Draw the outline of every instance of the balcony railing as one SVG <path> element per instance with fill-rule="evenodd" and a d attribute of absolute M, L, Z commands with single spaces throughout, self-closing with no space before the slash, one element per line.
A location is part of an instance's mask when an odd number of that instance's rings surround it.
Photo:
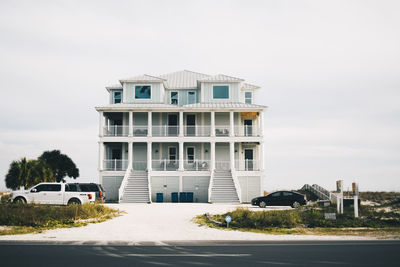
<path fill-rule="evenodd" d="M 155 136 L 178 136 L 179 134 L 179 126 L 172 126 L 165 125 L 161 126 L 152 126 L 152 135 Z"/>
<path fill-rule="evenodd" d="M 147 170 L 147 162 L 145 161 L 135 161 L 135 159 L 132 163 L 132 169 L 134 170 L 138 170 L 142 171 Z"/>
<path fill-rule="evenodd" d="M 146 125 L 133 125 L 133 136 L 147 136 L 148 134 L 148 126 Z"/>
<path fill-rule="evenodd" d="M 103 127 L 103 132 L 104 136 L 128 136 L 129 131 L 129 127 L 128 126 L 114 125 L 109 125 L 111 126 L 107 126 Z"/>
<path fill-rule="evenodd" d="M 220 126 L 222 125 L 216 125 L 215 128 L 215 135 L 218 136 L 229 136 L 230 134 L 230 126 L 228 125 L 229 126 L 224 125 Z"/>
<path fill-rule="evenodd" d="M 251 160 L 247 159 L 238 161 L 240 160 L 235 161 L 235 169 L 239 171 L 258 171 L 259 169 L 259 161 L 257 160 Z"/>
<path fill-rule="evenodd" d="M 128 160 L 111 159 L 107 159 L 103 161 L 103 166 L 104 170 L 111 171 L 125 171 L 127 168 L 128 164 Z"/>
<path fill-rule="evenodd" d="M 184 135 L 187 136 L 206 136 L 210 136 L 211 134 L 211 126 L 200 126 L 196 125 L 190 126 L 186 125 L 185 127 L 184 125 Z"/>
<path fill-rule="evenodd" d="M 215 161 L 215 169 L 218 170 L 228 170 L 232 169 L 230 167 L 230 161 Z"/>
<path fill-rule="evenodd" d="M 250 125 L 242 125 L 240 126 L 235 126 L 235 136 L 257 136 L 256 128 L 254 126 Z"/>
<path fill-rule="evenodd" d="M 187 171 L 206 171 L 210 170 L 210 161 L 208 160 L 185 160 L 184 163 L 184 170 Z"/>
<path fill-rule="evenodd" d="M 157 171 L 174 171 L 178 170 L 179 166 L 179 161 L 177 160 L 162 159 L 160 160 L 152 160 L 152 170 Z"/>

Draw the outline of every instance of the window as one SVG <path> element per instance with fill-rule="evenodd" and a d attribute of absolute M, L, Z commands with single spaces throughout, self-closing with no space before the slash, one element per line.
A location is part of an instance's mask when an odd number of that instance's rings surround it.
<path fill-rule="evenodd" d="M 115 104 L 120 103 L 121 103 L 122 96 L 122 92 L 114 92 L 114 102 Z"/>
<path fill-rule="evenodd" d="M 217 86 L 213 86 L 213 99 L 229 99 L 229 86 L 225 85 L 221 85 Z"/>
<path fill-rule="evenodd" d="M 193 163 L 194 161 L 194 147 L 187 147 L 187 157 L 188 163 Z"/>
<path fill-rule="evenodd" d="M 135 99 L 151 99 L 151 86 L 149 85 L 146 85 L 142 86 L 135 86 Z"/>
<path fill-rule="evenodd" d="M 46 184 L 43 184 L 39 185 L 33 188 L 36 189 L 36 192 L 47 191 L 47 185 Z"/>
<path fill-rule="evenodd" d="M 248 104 L 252 104 L 252 92 L 245 92 L 245 103 Z"/>
<path fill-rule="evenodd" d="M 288 192 L 283 192 L 283 196 L 292 196 L 293 194 L 294 193 Z"/>
<path fill-rule="evenodd" d="M 188 104 L 192 104 L 196 103 L 196 92 L 194 91 L 189 91 L 188 94 Z"/>
<path fill-rule="evenodd" d="M 65 191 L 68 192 L 78 192 L 77 184 L 66 184 L 66 188 Z"/>
<path fill-rule="evenodd" d="M 174 105 L 178 105 L 178 92 L 171 92 L 171 104 Z"/>
<path fill-rule="evenodd" d="M 61 185 L 59 184 L 47 184 L 47 190 L 44 191 L 51 191 L 56 192 L 61 191 Z"/>
<path fill-rule="evenodd" d="M 168 152 L 169 150 L 169 159 L 171 163 L 175 163 L 177 156 L 176 158 L 177 154 L 176 156 L 177 152 L 176 147 L 169 147 Z"/>
<path fill-rule="evenodd" d="M 270 195 L 273 197 L 280 197 L 281 193 L 282 192 L 277 192 Z"/>

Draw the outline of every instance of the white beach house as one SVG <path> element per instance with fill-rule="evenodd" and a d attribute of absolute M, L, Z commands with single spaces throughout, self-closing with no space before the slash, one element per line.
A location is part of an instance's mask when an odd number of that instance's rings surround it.
<path fill-rule="evenodd" d="M 99 114 L 99 179 L 106 192 L 107 199 L 122 202 L 196 202 L 229 203 L 248 202 L 254 197 L 262 195 L 264 175 L 264 161 L 263 124 L 266 107 L 254 103 L 260 101 L 257 97 L 258 86 L 245 83 L 243 79 L 222 75 L 208 75 L 185 70 L 157 76 L 141 75 L 120 80 L 118 85 L 105 87 L 109 93 L 109 105 L 95 107 Z"/>

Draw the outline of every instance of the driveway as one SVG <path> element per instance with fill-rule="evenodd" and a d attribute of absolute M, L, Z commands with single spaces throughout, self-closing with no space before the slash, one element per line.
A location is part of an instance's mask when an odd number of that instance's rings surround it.
<path fill-rule="evenodd" d="M 71 228 L 64 228 L 45 231 L 44 233 L 8 236 L 0 236 L 0 240 L 50 241 L 75 241 L 79 242 L 94 241 L 101 243 L 104 242 L 144 242 L 148 241 L 155 242 L 171 241 L 198 240 L 325 240 L 364 239 L 355 237 L 319 236 L 287 235 L 273 235 L 258 233 L 253 233 L 234 231 L 220 230 L 198 225 L 191 221 L 194 216 L 209 212 L 213 214 L 223 213 L 234 209 L 238 207 L 246 207 L 256 210 L 261 210 L 257 207 L 252 207 L 249 205 L 236 205 L 197 203 L 156 203 L 152 204 L 106 204 L 113 208 L 127 212 L 121 216 L 102 223 L 92 224 L 83 227 Z"/>

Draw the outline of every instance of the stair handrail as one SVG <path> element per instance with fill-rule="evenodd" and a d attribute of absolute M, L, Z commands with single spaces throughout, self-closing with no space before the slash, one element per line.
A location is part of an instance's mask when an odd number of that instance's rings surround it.
<path fill-rule="evenodd" d="M 149 203 L 152 203 L 152 199 L 151 196 L 152 198 L 151 184 L 150 179 L 150 175 L 148 171 L 146 172 L 147 176 L 148 189 L 149 195 Z"/>
<path fill-rule="evenodd" d="M 128 181 L 128 178 L 132 170 L 132 166 L 130 163 L 127 168 L 123 179 L 119 188 L 119 193 L 118 197 L 119 203 L 122 200 L 123 194 Z"/>
<path fill-rule="evenodd" d="M 210 176 L 210 181 L 208 191 L 208 201 L 210 204 L 211 200 L 211 196 L 213 184 L 214 172 L 216 170 L 212 169 L 210 173 L 211 173 Z"/>
<path fill-rule="evenodd" d="M 233 168 L 233 170 L 231 170 L 232 177 L 236 191 L 239 201 L 239 203 L 243 203 L 242 202 L 241 188 L 237 178 L 236 172 Z"/>

